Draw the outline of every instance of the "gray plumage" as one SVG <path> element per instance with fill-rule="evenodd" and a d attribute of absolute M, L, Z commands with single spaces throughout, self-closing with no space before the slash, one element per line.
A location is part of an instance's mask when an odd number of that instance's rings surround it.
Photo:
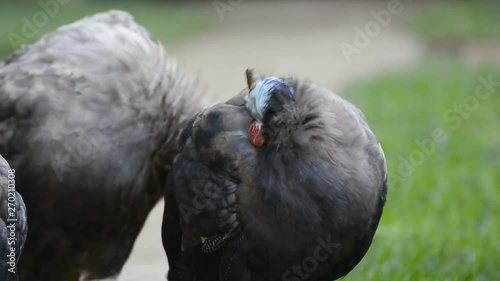
<path fill-rule="evenodd" d="M 37 281 L 64 280 L 88 280 L 108 277 L 119 273 L 149 212 L 159 199 L 177 147 L 177 142 L 183 127 L 192 115 L 201 109 L 205 103 L 193 80 L 185 77 L 165 51 L 162 45 L 154 41 L 146 30 L 135 22 L 129 14 L 117 10 L 92 16 L 63 27 L 41 38 L 38 42 L 15 53 L 5 60 L 0 69 L 0 151 L 17 171 L 18 189 L 25 199 L 29 211 L 30 231 L 25 251 L 20 262 L 21 280 Z"/>
<path fill-rule="evenodd" d="M 26 207 L 20 194 L 16 192 L 15 183 L 15 170 L 11 169 L 6 160 L 0 154 L 0 256 L 0 280 L 9 281 L 16 281 L 18 273 L 17 263 L 22 253 L 26 239 L 28 227 L 27 226 L 27 216 Z"/>
<path fill-rule="evenodd" d="M 164 228 L 164 242 L 171 267 L 170 280 L 267 280 L 333 280 L 345 275 L 362 259 L 370 245 L 382 213 L 387 191 L 387 175 L 384 154 L 361 111 L 353 105 L 326 89 L 295 79 L 283 79 L 289 87 L 281 87 L 282 91 L 293 90 L 292 94 L 273 93 L 262 112 L 263 132 L 267 144 L 260 148 L 253 146 L 249 140 L 248 129 L 253 119 L 248 115 L 259 111 L 245 107 L 246 90 L 226 104 L 215 105 L 206 109 L 195 118 L 185 131 L 181 149 L 175 159 L 171 179 L 173 188 L 167 189 L 165 197 L 170 207 L 166 207 L 163 226 L 178 224 L 181 231 Z M 210 238 L 222 235 L 230 236 L 222 249 L 212 253 L 204 250 L 203 245 Z M 316 264 L 314 270 L 300 269 L 309 258 L 315 258 L 317 247 L 321 247 L 321 257 L 307 262 Z M 234 193 L 237 199 L 232 205 L 226 204 Z M 226 192 L 228 186 L 234 188 L 233 192 Z M 202 197 L 204 204 L 198 203 Z M 177 204 L 177 209 L 171 206 Z"/>

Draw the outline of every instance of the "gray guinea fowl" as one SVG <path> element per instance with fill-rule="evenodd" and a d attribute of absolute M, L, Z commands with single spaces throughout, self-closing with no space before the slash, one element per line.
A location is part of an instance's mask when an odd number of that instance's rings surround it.
<path fill-rule="evenodd" d="M 172 184 L 167 186 L 165 193 L 166 205 L 164 217 L 163 241 L 170 265 L 169 280 L 214 280 L 218 281 L 332 280 L 342 277 L 355 267 L 368 250 L 378 225 L 386 199 L 387 185 L 386 163 L 382 149 L 359 109 L 327 89 L 300 80 L 269 77 L 255 80 L 249 71 L 249 89 L 224 104 L 217 104 L 207 108 L 194 117 L 184 132 L 169 180 Z"/>
<path fill-rule="evenodd" d="M 193 80 L 183 75 L 161 44 L 153 40 L 148 32 L 124 12 L 111 11 L 92 16 L 62 27 L 42 37 L 39 41 L 16 52 L 0 64 L 0 151 L 16 171 L 17 186 L 28 208 L 30 228 L 24 254 L 20 260 L 21 281 L 64 281 L 101 279 L 119 274 L 150 211 L 159 200 L 176 151 L 179 137 L 188 120 L 205 105 Z"/>

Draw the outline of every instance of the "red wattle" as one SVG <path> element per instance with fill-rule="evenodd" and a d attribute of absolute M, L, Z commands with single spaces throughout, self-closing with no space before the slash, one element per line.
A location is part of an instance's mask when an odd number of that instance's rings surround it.
<path fill-rule="evenodd" d="M 250 140 L 253 145 L 257 147 L 263 147 L 265 144 L 265 139 L 262 132 L 262 128 L 261 125 L 257 125 L 257 123 L 256 122 L 252 122 L 249 129 L 249 134 Z"/>

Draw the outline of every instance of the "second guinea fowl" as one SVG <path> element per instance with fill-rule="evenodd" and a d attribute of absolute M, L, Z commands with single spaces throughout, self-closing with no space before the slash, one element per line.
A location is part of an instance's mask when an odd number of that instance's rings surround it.
<path fill-rule="evenodd" d="M 170 178 L 171 183 L 165 192 L 166 206 L 164 217 L 163 240 L 170 264 L 169 280 L 270 280 L 333 280 L 345 275 L 355 267 L 368 251 L 379 222 L 386 199 L 387 185 L 386 163 L 382 149 L 359 109 L 327 89 L 295 79 L 285 79 L 270 77 L 255 81 L 249 72 L 249 89 L 225 104 L 218 104 L 205 109 L 192 120 L 184 132 Z"/>
<path fill-rule="evenodd" d="M 150 212 L 162 195 L 167 174 L 178 149 L 178 140 L 189 119 L 203 107 L 205 98 L 194 80 L 185 75 L 176 65 L 175 61 L 157 41 L 126 12 L 110 11 L 91 16 L 60 28 L 42 37 L 39 41 L 16 52 L 0 63 L 0 152 L 16 171 L 16 182 L 28 209 L 30 229 L 23 254 L 19 261 L 20 281 L 67 281 L 103 279 L 118 275 L 132 250 L 134 243 Z"/>

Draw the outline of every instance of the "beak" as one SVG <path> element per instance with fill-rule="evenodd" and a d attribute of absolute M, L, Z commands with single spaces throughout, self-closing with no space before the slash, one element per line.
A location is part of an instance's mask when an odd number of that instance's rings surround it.
<path fill-rule="evenodd" d="M 254 73 L 254 70 L 252 68 L 248 68 L 246 71 L 246 75 L 247 83 L 249 90 L 251 91 L 255 88 L 256 84 Z"/>

